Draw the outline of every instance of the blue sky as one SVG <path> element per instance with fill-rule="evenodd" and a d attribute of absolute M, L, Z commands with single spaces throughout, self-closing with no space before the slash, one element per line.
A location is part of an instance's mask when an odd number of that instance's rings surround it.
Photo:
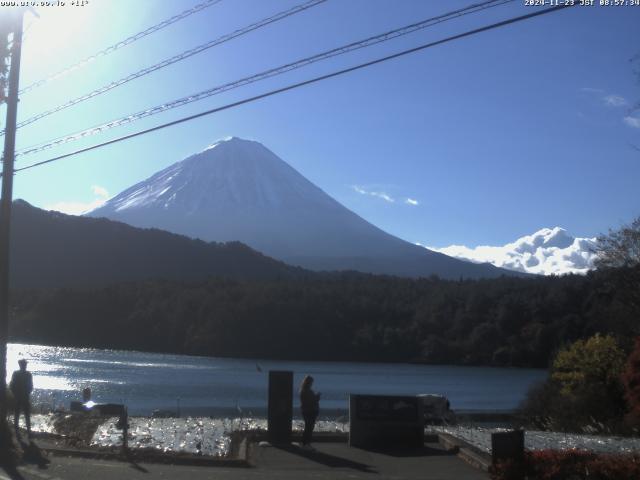
<path fill-rule="evenodd" d="M 640 215 L 640 149 L 640 112 L 631 112 L 631 105 L 640 101 L 640 78 L 630 60 L 640 53 L 640 7 L 576 7 L 433 48 L 366 69 L 16 175 L 14 195 L 41 207 L 70 203 L 88 204 L 120 190 L 230 134 L 259 141 L 340 202 L 374 224 L 406 240 L 427 245 L 501 245 L 545 227 L 561 226 L 576 236 L 591 237 Z M 21 148 L 136 112 L 189 94 L 381 32 L 468 5 L 472 1 L 329 0 L 323 4 L 151 74 L 19 130 L 17 144 Z M 85 7 L 72 7 L 69 0 L 66 7 L 39 8 L 40 19 L 27 18 L 20 85 L 24 86 L 200 2 L 199 1 L 123 0 L 90 0 Z M 18 120 L 29 117 L 180 52 L 302 2 L 285 0 L 223 0 L 218 4 L 22 96 Z M 517 1 L 191 104 L 57 149 L 17 159 L 17 167 L 298 81 L 493 22 L 534 11 Z"/>

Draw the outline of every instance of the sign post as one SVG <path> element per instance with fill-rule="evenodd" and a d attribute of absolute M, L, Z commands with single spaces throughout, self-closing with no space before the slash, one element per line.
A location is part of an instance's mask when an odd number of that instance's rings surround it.
<path fill-rule="evenodd" d="M 286 444 L 291 443 L 293 404 L 293 372 L 289 371 L 269 371 L 268 408 L 268 437 L 270 442 L 274 444 Z"/>

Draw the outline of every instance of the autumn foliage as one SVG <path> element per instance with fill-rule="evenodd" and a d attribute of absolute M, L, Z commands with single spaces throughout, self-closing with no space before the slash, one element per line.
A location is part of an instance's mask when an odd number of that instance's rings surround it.
<path fill-rule="evenodd" d="M 635 346 L 628 358 L 626 364 L 622 377 L 622 382 L 624 386 L 625 394 L 625 400 L 627 404 L 627 412 L 626 420 L 629 425 L 636 428 L 640 426 L 640 336 L 635 339 Z"/>
<path fill-rule="evenodd" d="M 558 451 L 554 450 L 542 450 L 538 451 L 526 452 L 524 464 L 520 465 L 506 461 L 491 467 L 490 472 L 492 480 L 508 480 L 526 478 L 530 480 L 564 480 L 568 479 L 577 480 L 627 480 L 640 478 L 640 454 L 597 454 L 592 452 L 571 450 Z"/>
<path fill-rule="evenodd" d="M 558 352 L 551 366 L 549 379 L 543 384 L 532 389 L 522 407 L 522 414 L 534 427 L 562 431 L 591 432 L 598 431 L 603 432 L 620 431 L 622 419 L 626 411 L 621 375 L 624 370 L 626 354 L 612 335 L 601 336 L 597 334 L 587 339 L 577 341 Z"/>

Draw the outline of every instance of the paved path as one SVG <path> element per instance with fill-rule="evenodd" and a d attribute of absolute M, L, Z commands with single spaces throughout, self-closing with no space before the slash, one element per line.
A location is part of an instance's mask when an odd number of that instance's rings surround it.
<path fill-rule="evenodd" d="M 156 464 L 133 464 L 124 462 L 51 456 L 49 464 L 40 468 L 36 465 L 30 464 L 18 468 L 17 472 L 5 472 L 0 469 L 0 480 L 70 480 L 173 479 L 177 480 L 224 479 L 239 480 L 248 479 L 283 480 L 304 479 L 327 480 L 332 479 L 461 480 L 488 480 L 488 475 L 468 465 L 436 444 L 426 444 L 424 449 L 399 455 L 377 453 L 349 447 L 344 443 L 317 443 L 315 452 L 304 451 L 295 446 L 284 448 L 259 446 L 254 444 L 249 447 L 251 467 L 244 468 L 179 466 Z"/>
<path fill-rule="evenodd" d="M 427 444 L 420 450 L 395 454 L 373 452 L 350 447 L 345 443 L 316 443 L 316 452 L 307 452 L 296 447 L 283 448 L 251 446 L 250 456 L 257 469 L 272 478 L 306 478 L 323 479 L 346 478 L 355 479 L 452 480 L 487 480 L 488 475 L 472 467 L 454 455 L 445 451 L 439 444 Z"/>

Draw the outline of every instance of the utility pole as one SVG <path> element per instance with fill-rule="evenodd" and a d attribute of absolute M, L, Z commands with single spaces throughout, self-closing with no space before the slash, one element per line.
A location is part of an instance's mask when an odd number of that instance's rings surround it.
<path fill-rule="evenodd" d="M 10 232 L 14 165 L 16 128 L 21 50 L 23 28 L 22 24 L 24 11 L 20 9 L 11 12 L 11 17 L 13 37 L 11 51 L 11 61 L 9 75 L 9 83 L 7 101 L 7 108 L 2 176 L 2 188 L 0 202 L 0 422 L 5 422 L 7 414 L 6 391 L 7 357 L 8 328 L 9 320 L 9 266 Z"/>

